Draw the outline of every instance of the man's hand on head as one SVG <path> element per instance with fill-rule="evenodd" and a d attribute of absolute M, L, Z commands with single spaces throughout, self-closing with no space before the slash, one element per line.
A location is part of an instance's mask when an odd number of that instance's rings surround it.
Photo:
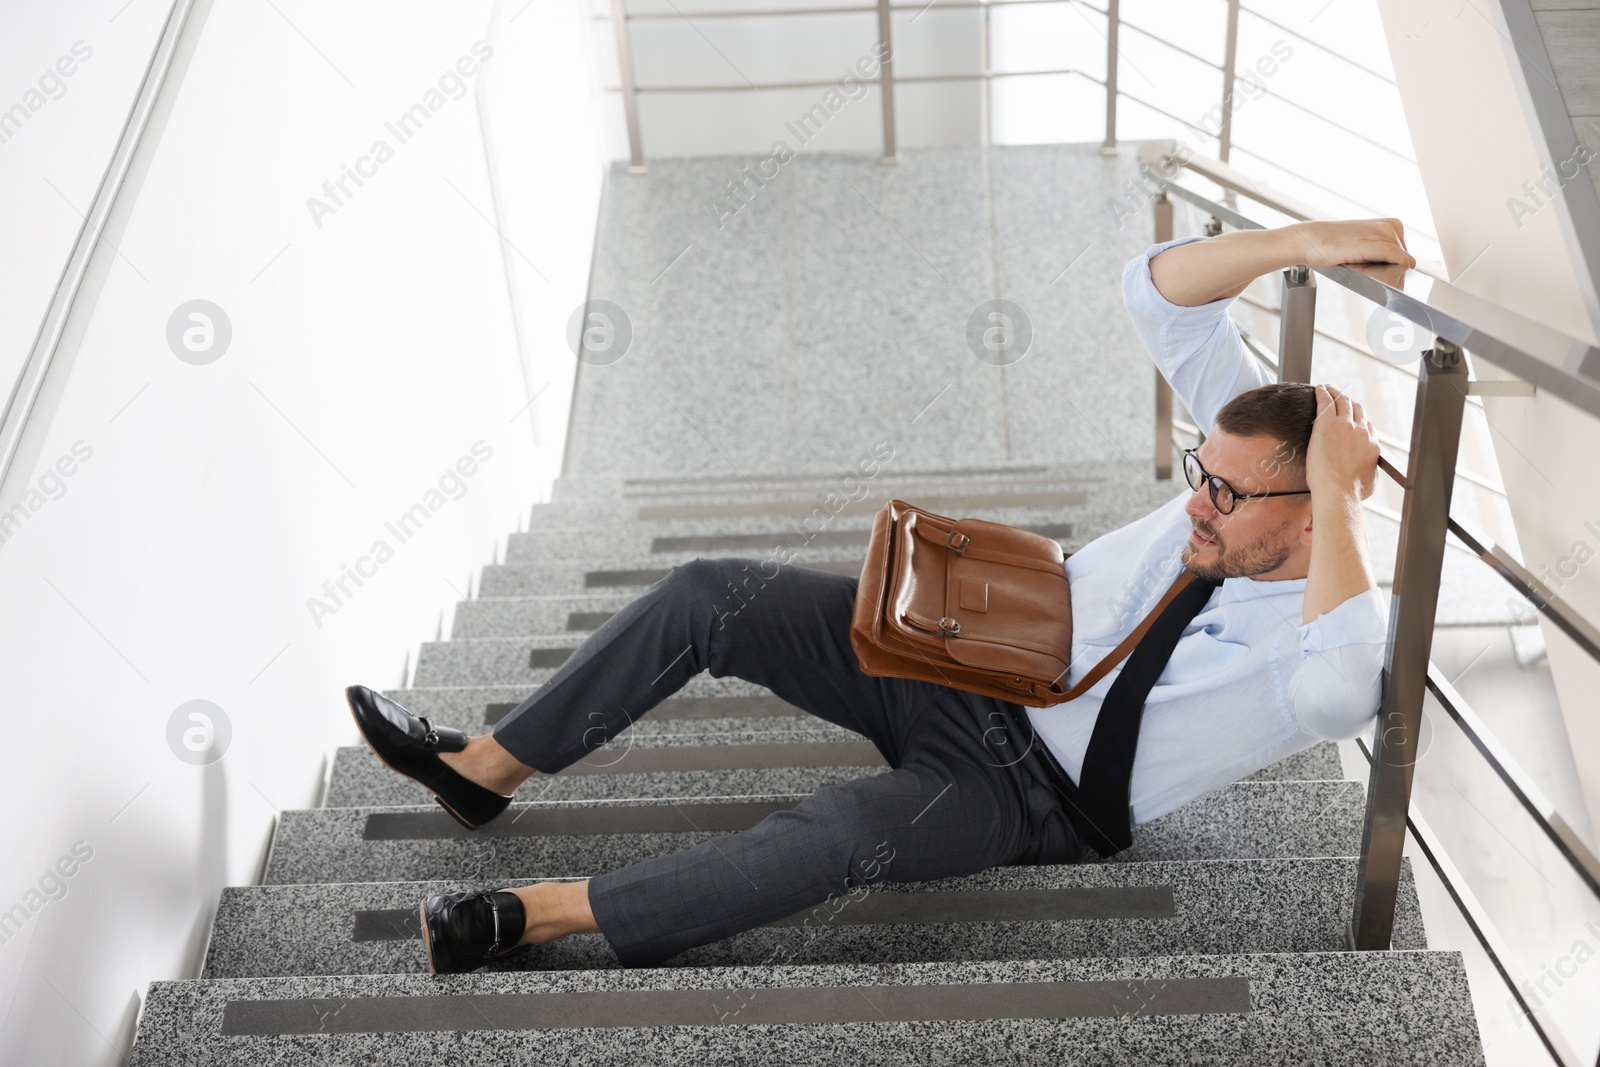
<path fill-rule="evenodd" d="M 1301 620 L 1307 625 L 1351 598 L 1376 588 L 1365 540 L 1360 502 L 1373 492 L 1379 448 L 1375 431 L 1360 405 L 1330 386 L 1316 385 L 1318 408 L 1307 453 L 1306 473 L 1312 501 L 1311 548 Z"/>
<path fill-rule="evenodd" d="M 1302 244 L 1304 261 L 1308 266 L 1326 268 L 1350 264 L 1389 264 L 1414 269 L 1417 260 L 1405 248 L 1403 225 L 1398 218 L 1375 219 L 1307 222 L 1290 226 Z"/>
<path fill-rule="evenodd" d="M 1330 385 L 1316 385 L 1318 411 L 1313 427 L 1306 460 L 1307 483 L 1313 494 L 1353 494 L 1365 500 L 1373 491 L 1380 449 L 1375 429 L 1359 404 Z"/>

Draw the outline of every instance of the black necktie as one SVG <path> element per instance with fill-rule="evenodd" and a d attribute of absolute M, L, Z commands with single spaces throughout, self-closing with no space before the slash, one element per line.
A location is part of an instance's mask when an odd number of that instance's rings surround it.
<path fill-rule="evenodd" d="M 1068 815 L 1082 840 L 1105 858 L 1131 845 L 1130 782 L 1145 701 L 1172 654 L 1185 627 L 1201 612 L 1220 582 L 1196 577 L 1173 599 L 1136 646 L 1114 680 L 1102 704 L 1087 748 L 1075 794 L 1068 797 Z"/>

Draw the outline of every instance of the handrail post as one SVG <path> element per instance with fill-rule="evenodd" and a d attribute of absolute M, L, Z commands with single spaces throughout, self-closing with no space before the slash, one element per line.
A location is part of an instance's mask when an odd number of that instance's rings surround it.
<path fill-rule="evenodd" d="M 1155 428 L 1154 445 L 1155 475 L 1158 480 L 1170 480 L 1173 475 L 1173 391 L 1158 367 L 1154 371 L 1155 379 Z M 1153 204 L 1155 220 L 1155 242 L 1160 243 L 1172 240 L 1174 224 L 1174 206 L 1166 191 L 1162 189 L 1155 196 Z"/>
<path fill-rule="evenodd" d="M 1237 62 L 1237 49 L 1240 0 L 1228 0 L 1219 138 L 1218 158 L 1225 163 L 1229 161 L 1232 141 L 1232 130 L 1233 98 L 1235 90 L 1235 70 Z"/>
<path fill-rule="evenodd" d="M 895 164 L 899 163 L 898 154 L 894 98 L 895 88 L 893 72 L 892 11 L 890 0 L 877 0 L 877 16 L 881 59 L 879 83 L 882 106 L 882 121 L 884 148 L 881 162 L 885 164 Z"/>
<path fill-rule="evenodd" d="M 1417 747 L 1469 370 L 1460 347 L 1438 339 L 1420 361 L 1393 587 L 1391 597 L 1381 705 L 1375 731 L 1353 917 L 1348 935 L 1353 949 L 1384 950 L 1390 948 Z"/>
<path fill-rule="evenodd" d="M 1316 296 L 1316 277 L 1306 265 L 1299 265 L 1283 271 L 1278 352 L 1280 382 L 1310 383 Z"/>
<path fill-rule="evenodd" d="M 1113 157 L 1117 150 L 1117 78 L 1119 62 L 1118 41 L 1120 23 L 1119 0 L 1107 0 L 1107 16 L 1108 22 L 1106 36 L 1108 45 L 1105 77 L 1106 107 L 1105 135 L 1100 154 Z"/>
<path fill-rule="evenodd" d="M 632 60 L 628 23 L 624 0 L 611 0 L 610 7 L 615 39 L 615 46 L 621 93 L 624 108 L 630 155 L 629 173 L 644 174 L 646 169 L 642 148 L 642 140 Z"/>

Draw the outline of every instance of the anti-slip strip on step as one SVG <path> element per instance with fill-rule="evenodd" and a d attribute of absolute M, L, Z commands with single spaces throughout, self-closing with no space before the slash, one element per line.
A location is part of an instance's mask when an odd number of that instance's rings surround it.
<path fill-rule="evenodd" d="M 587 631 L 597 629 L 617 613 L 613 611 L 602 611 L 598 612 L 569 612 L 566 625 L 567 631 Z"/>
<path fill-rule="evenodd" d="M 807 712 L 775 696 L 748 696 L 744 697 L 671 697 L 648 712 L 650 720 L 663 720 L 792 716 L 804 716 Z M 493 726 L 517 707 L 520 703 L 491 703 L 487 705 L 483 724 Z"/>
<path fill-rule="evenodd" d="M 670 574 L 670 568 L 645 568 L 641 569 L 607 570 L 589 571 L 584 574 L 584 583 L 586 588 L 601 588 L 650 586 Z M 804 566 L 810 569 L 859 578 L 865 560 L 857 559 L 846 560 L 820 560 L 792 565 Z"/>
<path fill-rule="evenodd" d="M 749 534 L 714 534 L 655 537 L 651 544 L 651 552 L 668 552 L 749 549 L 786 545 L 796 532 L 774 531 Z M 806 547 L 822 547 L 864 545 L 870 540 L 870 530 L 822 530 L 802 534 L 801 539 Z M 1054 539 L 1071 539 L 1073 528 L 1071 523 L 1024 524 L 1021 528 Z"/>
<path fill-rule="evenodd" d="M 1087 491 L 1073 490 L 1039 492 L 950 494 L 940 495 L 917 494 L 916 503 L 932 511 L 946 515 L 955 510 L 986 507 L 1074 507 L 1086 504 L 1089 498 Z M 639 520 L 715 518 L 766 515 L 800 515 L 825 506 L 821 501 L 796 501 L 792 500 L 668 505 L 641 505 L 635 515 Z M 863 511 L 890 499 L 882 497 L 863 502 Z"/>
<path fill-rule="evenodd" d="M 757 989 L 671 989 L 418 996 L 380 996 L 339 999 L 233 1000 L 225 1004 L 220 1032 L 223 1036 L 618 1028 L 737 1025 L 832 1025 L 852 1023 L 945 1022 L 958 1020 L 1100 1018 L 1104 1017 L 1248 1014 L 1253 1010 L 1250 980 L 1241 976 L 1150 980 L 1090 980 L 1047 982 L 814 987 L 764 987 Z"/>
<path fill-rule="evenodd" d="M 489 823 L 472 832 L 442 811 L 369 812 L 364 821 L 361 839 L 369 841 L 422 840 L 470 838 L 569 836 L 608 834 L 630 834 L 732 832 L 751 828 L 771 813 L 791 809 L 800 802 L 794 799 L 718 803 L 680 802 L 621 807 L 530 808 Z"/>
<path fill-rule="evenodd" d="M 595 750 L 583 759 L 558 772 L 562 776 L 631 774 L 749 769 L 846 767 L 887 767 L 887 762 L 872 742 L 797 742 L 638 747 L 619 747 Z"/>
<path fill-rule="evenodd" d="M 1172 885 L 945 891 L 873 893 L 847 901 L 824 917 L 814 918 L 810 910 L 764 925 L 778 928 L 803 926 L 808 922 L 819 925 L 907 925 L 1006 922 L 1033 922 L 1173 918 L 1177 915 Z M 354 912 L 350 940 L 357 942 L 411 940 L 420 938 L 419 916 L 417 907 L 391 909 L 364 909 Z"/>
<path fill-rule="evenodd" d="M 825 474 L 781 472 L 757 473 L 736 477 L 711 477 L 700 475 L 625 477 L 619 483 L 625 492 L 636 488 L 669 487 L 680 490 L 684 487 L 729 487 L 742 490 L 752 483 L 769 482 L 817 482 L 826 486 L 834 486 L 838 480 L 837 472 L 829 472 Z M 1053 474 L 1066 477 L 1048 465 L 1032 464 L 1028 465 L 902 469 L 895 472 L 892 479 L 896 482 L 918 479 L 956 477 L 978 477 L 987 478 Z M 1071 480 L 1088 480 L 1078 475 Z"/>

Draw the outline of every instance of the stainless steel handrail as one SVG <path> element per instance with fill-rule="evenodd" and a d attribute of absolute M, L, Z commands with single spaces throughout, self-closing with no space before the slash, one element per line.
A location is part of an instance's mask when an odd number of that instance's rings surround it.
<path fill-rule="evenodd" d="M 1321 275 L 1542 390 L 1548 390 L 1588 414 L 1600 417 L 1600 348 L 1414 269 L 1405 271 L 1398 287 L 1379 279 L 1375 268 L 1336 267 L 1314 269 Z M 1266 225 L 1188 186 L 1182 174 L 1186 170 L 1299 222 L 1323 218 L 1319 212 L 1248 177 L 1218 161 L 1186 154 L 1181 159 L 1169 152 L 1144 169 L 1149 180 L 1239 229 L 1263 229 Z"/>
<path fill-rule="evenodd" d="M 1516 558 L 1449 516 L 1452 483 L 1456 480 L 1461 418 L 1469 392 L 1519 383 L 1469 382 L 1465 349 L 1594 415 L 1600 414 L 1600 352 L 1588 345 L 1416 270 L 1334 267 L 1315 272 L 1431 332 L 1436 342 L 1419 363 L 1407 474 L 1380 459 L 1380 468 L 1404 490 L 1383 677 L 1383 695 L 1371 751 L 1361 745 L 1371 764 L 1354 911 L 1347 933 L 1353 949 L 1389 948 L 1406 834 L 1422 848 L 1551 1055 L 1565 1065 L 1579 1062 L 1561 1035 L 1536 1018 L 1512 972 L 1506 947 L 1410 804 L 1424 698 L 1431 692 L 1592 895 L 1600 900 L 1600 860 L 1442 676 L 1430 659 L 1436 602 L 1448 533 L 1491 568 L 1595 660 L 1600 661 L 1600 631 L 1536 579 Z M 1243 229 L 1266 228 L 1240 208 L 1238 199 L 1252 200 L 1292 220 L 1317 220 L 1317 211 L 1275 192 L 1219 161 L 1189 156 L 1169 142 L 1141 147 L 1144 175 L 1156 191 L 1156 241 L 1171 239 L 1171 195 L 1190 202 L 1218 221 Z M 1279 321 L 1286 334 L 1279 345 L 1309 348 L 1315 324 L 1286 300 Z M 1189 171 L 1227 190 L 1226 203 L 1192 187 Z M 1165 407 L 1158 392 L 1157 419 Z"/>
<path fill-rule="evenodd" d="M 1506 370 L 1530 366 L 1546 388 L 1593 415 L 1600 413 L 1600 349 L 1482 300 L 1416 270 L 1406 270 L 1403 290 L 1352 267 L 1314 268 L 1316 272 L 1430 330 L 1437 336 L 1481 355 L 1475 344 L 1487 344 L 1494 354 L 1483 357 Z M 1448 530 L 1466 543 L 1510 585 L 1527 598 L 1595 659 L 1600 660 L 1600 631 L 1570 609 L 1552 592 L 1543 589 L 1527 569 L 1500 546 L 1487 547 L 1454 519 L 1447 519 Z M 1146 167 L 1146 175 L 1164 188 L 1240 229 L 1262 229 L 1266 226 L 1181 184 L 1177 178 Z M 1575 365 L 1596 367 L 1597 376 L 1591 383 L 1551 360 L 1548 353 L 1562 347 L 1575 354 Z M 1285 210 L 1286 202 L 1263 199 L 1267 194 L 1247 190 L 1248 178 L 1229 182 L 1228 186 L 1290 217 L 1314 217 Z M 1532 341 L 1544 347 L 1542 353 L 1515 349 L 1507 336 Z M 1445 295 L 1449 312 L 1420 298 L 1429 291 Z M 1465 317 L 1470 311 L 1495 324 L 1496 334 Z M 1196 172 L 1218 174 L 1216 161 L 1203 161 Z M 1384 463 L 1388 473 L 1404 489 L 1406 477 Z M 1469 345 L 1455 341 L 1456 337 L 1474 339 Z"/>
<path fill-rule="evenodd" d="M 884 94 L 885 162 L 895 162 L 893 86 L 898 82 L 978 81 L 986 85 L 993 79 L 1042 75 L 1076 75 L 1107 90 L 1104 151 L 1115 152 L 1118 99 L 1126 98 L 1209 137 L 1217 136 L 1223 160 L 1235 145 L 1232 128 L 1233 108 L 1226 106 L 1234 88 L 1239 16 L 1243 12 L 1280 28 L 1303 41 L 1325 48 L 1301 34 L 1243 6 L 1240 0 L 1226 0 L 1225 61 L 1220 65 L 1142 26 L 1121 17 L 1118 0 L 1108 0 L 1104 9 L 1084 0 L 942 0 L 940 10 L 984 10 L 986 18 L 990 8 L 1070 4 L 1107 18 L 1107 73 L 1104 80 L 1074 68 L 997 72 L 986 68 L 977 72 L 896 77 L 889 70 L 877 80 Z M 594 21 L 612 21 L 623 84 L 603 89 L 622 93 L 629 135 L 631 172 L 644 172 L 636 97 L 637 93 L 707 93 L 775 89 L 827 88 L 837 81 L 808 79 L 782 82 L 677 86 L 667 85 L 637 86 L 632 84 L 628 24 L 647 21 L 739 19 L 817 15 L 877 14 L 880 41 L 888 42 L 892 13 L 914 11 L 920 14 L 931 6 L 922 0 L 898 3 L 882 0 L 877 4 L 839 4 L 811 7 L 784 6 L 750 9 L 670 11 L 628 12 L 621 0 L 609 0 L 610 13 L 592 12 Z M 1219 129 L 1214 134 L 1118 87 L 1119 31 L 1124 27 L 1222 74 Z M 1401 159 L 1407 158 L 1380 142 L 1332 120 L 1276 92 L 1274 98 Z"/>
<path fill-rule="evenodd" d="M 1513 974 L 1509 962 L 1511 953 L 1486 911 L 1470 890 L 1429 825 L 1419 813 L 1407 811 L 1406 826 L 1412 838 L 1439 878 L 1443 886 L 1543 1045 L 1558 1064 L 1573 1065 L 1581 1061 L 1560 1033 L 1545 1027 L 1535 1014 L 1535 1008 L 1530 1004 L 1517 975 Z M 1371 766 L 1376 764 L 1371 751 L 1364 739 L 1358 738 L 1355 745 Z"/>
<path fill-rule="evenodd" d="M 0 482 L 4 479 L 20 447 L 22 438 L 68 325 L 92 261 L 100 247 L 105 226 L 110 224 L 124 181 L 130 171 L 174 65 L 195 0 L 172 0 L 161 34 L 153 48 L 137 93 L 128 111 L 117 143 L 107 162 L 93 200 L 86 213 L 26 359 L 0 410 Z"/>

